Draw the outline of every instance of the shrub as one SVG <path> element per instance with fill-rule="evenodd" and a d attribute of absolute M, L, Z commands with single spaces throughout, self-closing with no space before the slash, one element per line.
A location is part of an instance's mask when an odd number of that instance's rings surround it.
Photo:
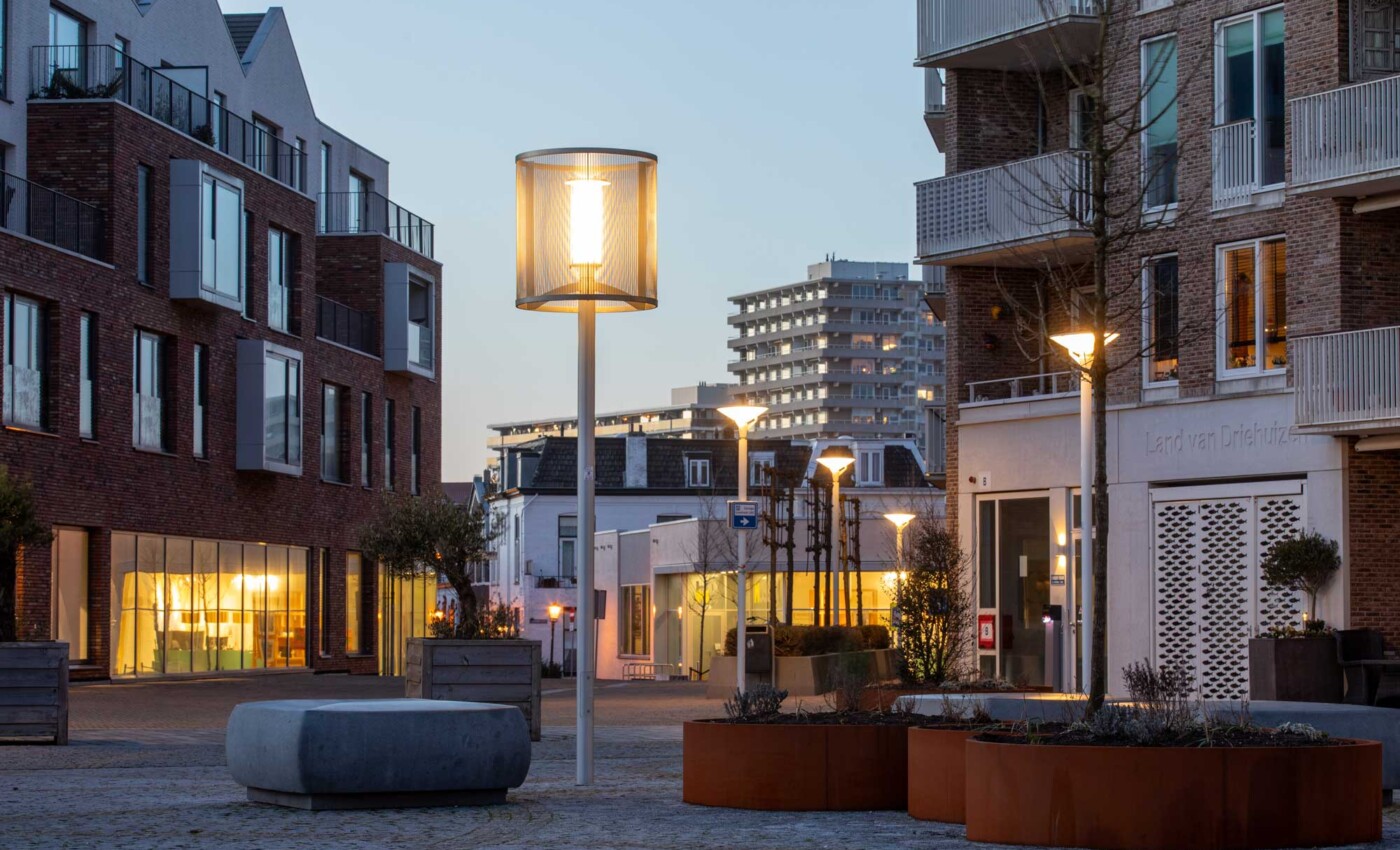
<path fill-rule="evenodd" d="M 871 625 L 859 627 L 829 626 L 780 626 L 773 627 L 774 655 L 781 657 L 808 656 L 890 648 L 890 631 L 885 626 Z M 736 655 L 737 641 L 736 630 L 730 629 L 725 637 L 724 654 L 730 656 Z"/>
<path fill-rule="evenodd" d="M 969 557 L 961 550 L 956 536 L 948 531 L 939 517 L 924 514 L 911 528 L 911 542 L 906 556 L 907 572 L 895 591 L 896 627 L 899 637 L 901 679 L 908 684 L 938 684 L 958 677 L 973 654 L 976 609 L 970 586 Z"/>
<path fill-rule="evenodd" d="M 1267 582 L 1275 586 L 1304 593 L 1308 599 L 1308 630 L 1322 629 L 1326 624 L 1316 618 L 1316 601 L 1318 593 L 1328 584 L 1341 565 L 1338 543 L 1315 532 L 1304 532 L 1296 536 L 1278 541 L 1266 553 L 1261 563 L 1262 575 Z"/>
<path fill-rule="evenodd" d="M 788 695 L 788 691 L 765 684 L 761 684 L 742 691 L 736 690 L 733 696 L 725 701 L 724 706 L 727 717 L 732 720 L 753 720 L 771 717 L 779 713 L 782 705 Z"/>

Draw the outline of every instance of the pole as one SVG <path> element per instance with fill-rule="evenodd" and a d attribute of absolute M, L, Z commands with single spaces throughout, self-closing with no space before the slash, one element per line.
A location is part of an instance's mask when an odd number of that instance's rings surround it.
<path fill-rule="evenodd" d="M 1093 579 L 1092 564 L 1093 516 L 1092 501 L 1093 479 L 1093 444 L 1092 383 L 1086 364 L 1081 378 L 1080 419 L 1080 472 L 1081 506 L 1080 515 L 1081 535 L 1079 545 L 1080 565 L 1079 586 L 1079 624 L 1081 657 L 1080 692 L 1088 694 L 1092 667 Z"/>
<path fill-rule="evenodd" d="M 595 669 L 594 648 L 594 515 L 595 341 L 596 321 L 594 301 L 583 298 L 578 307 L 578 429 L 577 452 L 579 552 L 576 646 L 576 785 L 591 785 L 593 778 L 593 691 Z"/>
<path fill-rule="evenodd" d="M 896 612 L 902 591 L 902 583 L 904 579 L 904 551 L 903 544 L 904 524 L 896 524 L 896 560 L 895 579 L 896 597 L 893 606 Z M 893 637 L 898 648 L 901 644 L 900 631 L 896 626 Z M 891 616 L 892 625 L 895 625 L 893 616 Z"/>
<path fill-rule="evenodd" d="M 550 621 L 551 629 L 550 654 L 550 667 L 554 667 L 555 649 L 555 631 L 557 620 L 552 617 Z"/>
<path fill-rule="evenodd" d="M 838 539 L 841 533 L 839 510 L 840 501 L 839 486 L 839 473 L 832 472 L 832 496 L 830 516 L 831 532 L 828 538 L 828 588 L 827 599 L 830 610 L 828 625 L 835 625 L 839 622 L 838 617 L 839 607 L 834 593 L 835 589 L 834 585 L 836 572 L 836 564 L 832 561 L 840 546 Z"/>
<path fill-rule="evenodd" d="M 747 534 L 744 530 L 736 530 L 737 540 L 737 564 L 736 575 L 737 589 L 736 614 L 737 620 L 736 643 L 737 690 L 741 693 L 745 691 L 746 677 L 746 580 Z M 742 502 L 747 500 L 748 468 L 748 449 L 747 426 L 739 427 L 738 455 L 739 461 L 738 499 Z"/>

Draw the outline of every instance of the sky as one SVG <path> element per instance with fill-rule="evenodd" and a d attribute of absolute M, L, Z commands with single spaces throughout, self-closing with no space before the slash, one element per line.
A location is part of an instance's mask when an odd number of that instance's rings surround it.
<path fill-rule="evenodd" d="M 832 253 L 847 260 L 909 261 L 914 253 L 914 182 L 942 174 L 942 161 L 922 122 L 923 72 L 914 68 L 915 0 L 397 0 L 282 0 L 318 117 L 390 161 L 390 199 L 436 224 L 436 258 L 443 263 L 443 481 L 468 480 L 485 466 L 490 423 L 570 415 L 576 410 L 576 318 L 514 308 L 514 155 L 548 147 L 597 146 L 646 150 L 658 155 L 659 309 L 598 317 L 597 406 L 601 412 L 667 403 L 671 387 L 728 380 L 728 296 L 805 279 L 806 266 Z M 225 13 L 263 11 L 268 0 L 221 0 Z"/>

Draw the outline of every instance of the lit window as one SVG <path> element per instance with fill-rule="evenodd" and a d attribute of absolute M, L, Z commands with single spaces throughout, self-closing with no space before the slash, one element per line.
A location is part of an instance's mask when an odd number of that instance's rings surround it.
<path fill-rule="evenodd" d="M 651 626 L 652 622 L 651 589 L 648 585 L 634 585 L 621 587 L 622 636 L 618 654 L 625 656 L 649 657 L 651 650 Z"/>
<path fill-rule="evenodd" d="M 1268 239 L 1220 249 L 1218 264 L 1220 271 L 1219 291 L 1225 319 L 1220 323 L 1219 366 L 1222 375 L 1245 375 L 1284 370 L 1287 366 L 1286 249 L 1284 239 Z"/>

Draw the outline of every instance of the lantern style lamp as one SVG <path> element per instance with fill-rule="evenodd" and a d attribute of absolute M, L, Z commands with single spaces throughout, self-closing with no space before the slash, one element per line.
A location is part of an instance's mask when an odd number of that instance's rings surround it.
<path fill-rule="evenodd" d="M 516 157 L 517 241 L 516 250 L 516 307 L 529 310 L 578 314 L 578 424 L 577 457 L 578 524 L 585 543 L 578 548 L 578 588 L 576 785 L 591 785 L 593 770 L 593 693 L 596 674 L 594 604 L 595 330 L 597 313 L 645 310 L 657 307 L 656 156 L 645 152 L 600 148 L 562 148 L 523 153 Z"/>
<path fill-rule="evenodd" d="M 817 462 L 829 470 L 832 480 L 831 512 L 832 530 L 832 552 L 836 551 L 836 543 L 841 532 L 842 518 L 840 512 L 839 480 L 844 471 L 855 462 L 854 454 L 847 445 L 833 444 L 824 449 L 818 457 Z M 834 601 L 835 597 L 834 582 L 827 586 L 831 589 L 828 595 L 827 603 L 832 614 L 828 621 L 829 626 L 836 620 L 835 612 L 839 611 Z M 832 562 L 829 568 L 834 576 L 836 567 Z"/>
<path fill-rule="evenodd" d="M 747 555 L 747 533 L 737 530 L 737 539 L 736 650 L 737 690 L 741 693 L 746 690 Z M 754 422 L 768 410 L 765 406 L 737 405 L 719 408 L 719 412 L 733 422 L 738 430 L 738 500 L 742 502 L 748 500 L 748 431 Z"/>

